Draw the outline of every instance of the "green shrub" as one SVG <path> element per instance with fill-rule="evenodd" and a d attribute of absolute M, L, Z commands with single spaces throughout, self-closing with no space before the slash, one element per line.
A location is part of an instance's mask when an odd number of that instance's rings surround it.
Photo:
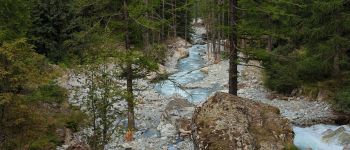
<path fill-rule="evenodd" d="M 265 86 L 272 90 L 276 91 L 281 93 L 288 94 L 294 89 L 298 87 L 300 85 L 300 81 L 297 75 L 296 68 L 294 64 L 292 63 L 288 64 L 278 63 L 280 62 L 275 62 L 273 63 L 265 64 Z"/>
<path fill-rule="evenodd" d="M 51 135 L 53 136 L 48 136 L 42 137 L 32 142 L 29 147 L 29 150 L 42 150 L 51 149 L 55 149 L 60 143 L 57 136 Z"/>
<path fill-rule="evenodd" d="M 87 116 L 82 112 L 78 110 L 73 110 L 67 118 L 66 118 L 65 122 L 65 126 L 70 129 L 74 132 L 80 131 L 79 130 L 80 128 L 86 124 L 85 120 Z"/>
<path fill-rule="evenodd" d="M 336 92 L 334 100 L 335 100 L 335 108 L 339 111 L 343 112 L 348 113 L 350 114 L 350 86 L 346 86 L 343 88 L 337 92 Z"/>
<path fill-rule="evenodd" d="M 61 87 L 60 87 L 55 83 L 51 83 L 46 85 L 41 86 L 32 93 L 29 97 L 30 100 L 33 101 L 39 101 L 51 103 L 61 103 L 65 100 L 67 96 L 66 94 L 66 90 Z"/>
<path fill-rule="evenodd" d="M 325 60 L 319 55 L 314 55 L 310 54 L 307 49 L 303 49 L 291 51 L 289 50 L 294 47 L 292 47 L 285 46 L 287 47 L 282 47 L 276 48 L 270 58 L 265 57 L 264 64 L 266 74 L 265 79 L 265 86 L 270 89 L 276 91 L 280 93 L 288 94 L 297 88 L 304 87 L 308 85 L 316 85 L 320 82 L 324 82 L 332 79 L 332 64 Z M 309 89 L 316 91 L 316 95 L 317 97 L 319 87 Z"/>
<path fill-rule="evenodd" d="M 316 57 L 307 57 L 303 58 L 299 58 L 299 60 L 297 63 L 297 69 L 298 76 L 303 82 L 304 83 L 311 83 L 319 81 L 322 81 L 330 78 L 331 74 L 330 70 L 329 65 L 327 62 L 323 61 Z"/>
<path fill-rule="evenodd" d="M 150 57 L 154 61 L 158 63 L 164 64 L 167 57 L 167 49 L 165 45 L 161 44 L 154 44 L 152 45 L 151 45 L 150 49 L 147 54 L 149 58 Z"/>

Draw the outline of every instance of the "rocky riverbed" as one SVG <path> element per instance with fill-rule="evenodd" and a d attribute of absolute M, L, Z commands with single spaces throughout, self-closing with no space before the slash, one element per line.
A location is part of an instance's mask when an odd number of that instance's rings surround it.
<path fill-rule="evenodd" d="M 173 122 L 168 122 L 162 117 L 166 111 L 165 108 L 170 105 L 169 102 L 177 98 L 186 97 L 186 89 L 189 93 L 194 89 L 213 89 L 214 85 L 220 87 L 212 91 L 206 91 L 208 96 L 218 91 L 227 92 L 228 72 L 228 61 L 226 60 L 214 64 L 206 60 L 204 53 L 194 53 L 188 52 L 193 55 L 200 55 L 204 61 L 204 64 L 191 69 L 194 71 L 200 71 L 206 75 L 199 80 L 194 82 L 185 82 L 181 84 L 182 88 L 171 92 L 167 95 L 159 94 L 153 89 L 147 90 L 148 94 L 144 93 L 144 98 L 154 97 L 152 103 L 147 102 L 139 107 L 147 108 L 139 111 L 141 122 L 147 122 L 147 120 L 141 120 L 146 116 L 150 116 L 147 118 L 153 118 L 154 126 L 149 128 L 158 129 L 153 131 L 160 133 L 158 137 L 152 140 L 148 138 L 146 141 L 142 140 L 139 140 L 128 145 L 135 148 L 135 146 L 146 143 L 155 147 L 151 148 L 174 149 L 181 147 L 180 149 L 192 149 L 193 147 L 192 143 L 189 138 L 185 137 L 185 141 L 181 141 L 181 137 L 176 134 L 180 134 L 180 128 Z M 332 122 L 336 116 L 334 115 L 330 105 L 321 101 L 312 101 L 302 97 L 285 97 L 281 98 L 277 97 L 271 97 L 271 92 L 265 89 L 262 84 L 262 71 L 258 62 L 254 61 L 250 61 L 247 66 L 239 66 L 240 75 L 239 78 L 239 89 L 238 93 L 240 97 L 251 99 L 255 101 L 265 103 L 279 108 L 282 115 L 288 119 L 295 125 L 299 125 L 304 126 L 316 124 L 322 122 Z M 166 116 L 172 118 L 188 118 L 193 110 L 193 106 L 185 106 L 187 107 L 177 109 L 177 112 L 174 112 L 170 115 Z M 197 105 L 201 104 L 205 99 L 200 100 L 196 99 L 193 103 Z M 161 142 L 158 141 L 157 138 L 164 139 L 168 139 Z M 184 75 L 190 78 L 191 73 Z M 169 88 L 165 91 L 169 92 Z M 171 90 L 176 87 L 171 87 Z M 158 126 L 155 125 L 159 122 Z M 203 51 L 205 50 L 203 46 Z"/>
<path fill-rule="evenodd" d="M 251 61 L 247 64 L 250 66 L 239 66 L 240 75 L 238 81 L 239 79 L 239 85 L 238 96 L 250 99 L 271 105 L 276 107 L 280 109 L 282 115 L 291 120 L 293 124 L 305 126 L 308 125 L 312 125 L 321 122 L 331 122 L 338 116 L 335 116 L 331 107 L 328 103 L 321 101 L 314 101 L 307 99 L 303 97 L 283 97 L 283 99 L 276 97 L 271 97 L 272 93 L 263 87 L 262 78 L 262 70 L 258 61 Z M 204 87 L 209 87 L 214 84 L 218 84 L 224 88 L 220 91 L 227 92 L 228 90 L 228 66 L 229 68 L 228 60 L 224 60 L 216 64 L 207 64 L 208 75 L 202 80 L 198 82 L 187 84 L 183 86 L 189 88 Z"/>
<path fill-rule="evenodd" d="M 218 91 L 224 92 L 228 92 L 228 61 L 224 60 L 215 64 L 208 60 L 205 54 L 206 46 L 202 41 L 197 39 L 194 45 L 187 43 L 178 37 L 173 43 L 168 46 L 171 52 L 167 62 L 162 68 L 162 72 L 171 73 L 170 80 L 155 84 L 146 79 L 135 81 L 137 87 L 145 90 L 136 91 L 137 105 L 135 112 L 136 118 L 136 126 L 138 131 L 134 133 L 134 140 L 130 142 L 125 142 L 123 136 L 114 136 L 113 140 L 106 147 L 106 149 L 123 149 L 128 148 L 144 150 L 150 149 L 154 150 L 167 149 L 174 150 L 179 149 L 190 150 L 194 148 L 190 135 L 190 121 L 196 106 L 204 102 L 209 96 Z M 277 107 L 280 111 L 281 115 L 290 120 L 293 124 L 302 126 L 313 125 L 322 122 L 332 122 L 336 116 L 333 112 L 330 105 L 321 101 L 310 101 L 303 97 L 282 97 L 275 96 L 269 91 L 264 88 L 262 84 L 262 71 L 259 62 L 251 61 L 245 65 L 238 66 L 240 72 L 239 79 L 239 87 L 238 96 Z M 73 86 L 78 86 L 77 77 L 73 77 L 66 81 L 66 87 Z M 196 28 L 197 38 L 206 33 L 204 28 Z M 115 106 L 121 109 L 125 107 L 125 103 L 119 103 Z M 71 101 L 75 102 L 76 97 L 71 97 Z"/>
<path fill-rule="evenodd" d="M 276 97 L 271 97 L 272 93 L 262 86 L 262 70 L 258 67 L 260 67 L 259 63 L 255 61 L 252 61 L 247 64 L 250 66 L 241 66 L 241 72 L 239 78 L 239 85 L 238 96 L 250 99 L 271 105 L 276 107 L 280 109 L 282 115 L 291 120 L 293 124 L 305 126 L 308 125 L 312 125 L 321 122 L 331 122 L 336 118 L 331 107 L 328 103 L 321 101 L 314 101 L 307 99 L 303 97 L 283 97 L 283 99 Z M 213 64 L 208 67 L 209 72 L 207 77 L 202 80 L 201 82 L 189 84 L 185 86 L 191 87 L 204 86 L 204 87 L 209 86 L 212 84 L 218 83 L 224 87 L 223 92 L 227 92 L 228 74 L 228 61 L 226 60 L 217 64 Z"/>

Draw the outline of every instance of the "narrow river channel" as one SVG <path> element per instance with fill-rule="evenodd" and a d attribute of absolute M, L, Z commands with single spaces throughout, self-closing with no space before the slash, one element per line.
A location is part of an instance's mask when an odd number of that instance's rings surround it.
<path fill-rule="evenodd" d="M 156 84 L 154 87 L 156 91 L 166 97 L 170 97 L 174 95 L 179 95 L 186 98 L 191 102 L 197 104 L 201 102 L 206 100 L 210 95 L 217 91 L 224 89 L 221 84 L 213 84 L 209 87 L 201 88 L 203 87 L 191 88 L 186 89 L 182 86 L 191 83 L 198 82 L 204 79 L 208 75 L 199 70 L 207 65 L 207 61 L 203 57 L 207 48 L 207 44 L 195 44 L 188 48 L 189 53 L 189 57 L 179 60 L 177 67 L 177 71 L 169 77 L 169 79 Z M 294 144 L 301 150 L 343 150 L 345 145 L 350 144 L 350 126 L 343 126 L 329 125 L 319 124 L 309 127 L 304 127 L 293 126 L 293 130 L 295 134 Z M 198 41 L 203 40 L 200 34 L 196 33 L 198 34 L 193 35 L 193 41 Z M 239 71 L 241 72 L 244 67 L 239 65 Z"/>

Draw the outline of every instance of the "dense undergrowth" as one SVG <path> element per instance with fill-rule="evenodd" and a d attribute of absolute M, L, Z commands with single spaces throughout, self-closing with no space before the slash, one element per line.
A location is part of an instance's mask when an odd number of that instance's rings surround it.
<path fill-rule="evenodd" d="M 74 108 L 67 103 L 67 91 L 55 83 L 54 80 L 60 73 L 59 69 L 48 63 L 47 59 L 43 56 L 34 52 L 32 45 L 28 44 L 25 39 L 20 39 L 13 42 L 5 42 L 0 48 L 0 56 L 1 60 L 0 65 L 0 115 L 0 149 L 31 149 L 36 150 L 43 149 L 54 149 L 63 142 L 65 137 L 60 135 L 57 131 L 61 130 L 61 134 L 67 128 L 76 131 L 84 122 L 83 115 L 79 110 Z"/>
<path fill-rule="evenodd" d="M 264 60 L 263 64 L 265 69 L 265 80 L 264 82 L 265 86 L 272 90 L 288 95 L 290 95 L 297 90 L 302 91 L 299 94 L 315 99 L 320 96 L 326 100 L 331 100 L 330 102 L 334 104 L 336 110 L 341 112 L 350 113 L 350 93 L 349 66 L 345 61 L 341 66 L 341 72 L 335 76 L 332 65 L 327 64 L 331 62 L 324 61 L 324 59 L 315 57 L 311 55 L 307 56 L 304 55 L 305 52 L 299 51 L 299 52 L 290 54 L 281 58 L 282 54 L 278 54 L 278 52 L 273 52 L 273 55 Z M 347 55 L 342 57 L 348 57 Z"/>

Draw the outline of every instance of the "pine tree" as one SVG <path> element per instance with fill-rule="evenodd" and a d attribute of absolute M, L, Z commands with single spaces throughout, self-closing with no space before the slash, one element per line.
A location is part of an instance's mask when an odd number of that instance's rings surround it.
<path fill-rule="evenodd" d="M 0 46 L 4 41 L 8 41 L 24 37 L 28 29 L 30 24 L 29 11 L 32 6 L 31 5 L 30 1 L 22 0 L 0 0 L 1 5 L 0 6 Z"/>
<path fill-rule="evenodd" d="M 230 42 L 229 65 L 229 93 L 235 95 L 237 95 L 238 87 L 238 72 L 237 68 L 238 64 L 238 57 L 237 30 L 238 18 L 237 9 L 238 5 L 237 0 L 231 0 L 230 3 L 230 21 L 231 29 Z"/>
<path fill-rule="evenodd" d="M 71 1 L 67 0 L 66 1 L 56 0 L 35 0 L 33 8 L 31 13 L 32 25 L 28 34 L 30 41 L 36 48 L 37 52 L 46 56 L 52 61 L 56 63 L 63 60 L 66 54 L 67 54 L 66 47 L 64 47 L 64 42 L 71 38 L 71 34 L 76 30 L 77 30 L 72 21 L 74 19 L 74 15 L 70 8 Z"/>
<path fill-rule="evenodd" d="M 348 15 L 350 12 L 350 2 L 345 0 L 337 0 L 333 1 L 312 1 L 310 4 L 311 15 L 309 19 L 305 19 L 305 25 L 306 33 L 304 38 L 307 39 L 305 44 L 309 51 L 308 55 L 313 58 L 319 61 L 323 67 L 324 71 L 330 76 L 339 77 L 347 60 L 348 60 L 348 56 L 346 54 L 349 49 L 350 45 L 350 34 L 349 22 L 350 16 Z"/>

